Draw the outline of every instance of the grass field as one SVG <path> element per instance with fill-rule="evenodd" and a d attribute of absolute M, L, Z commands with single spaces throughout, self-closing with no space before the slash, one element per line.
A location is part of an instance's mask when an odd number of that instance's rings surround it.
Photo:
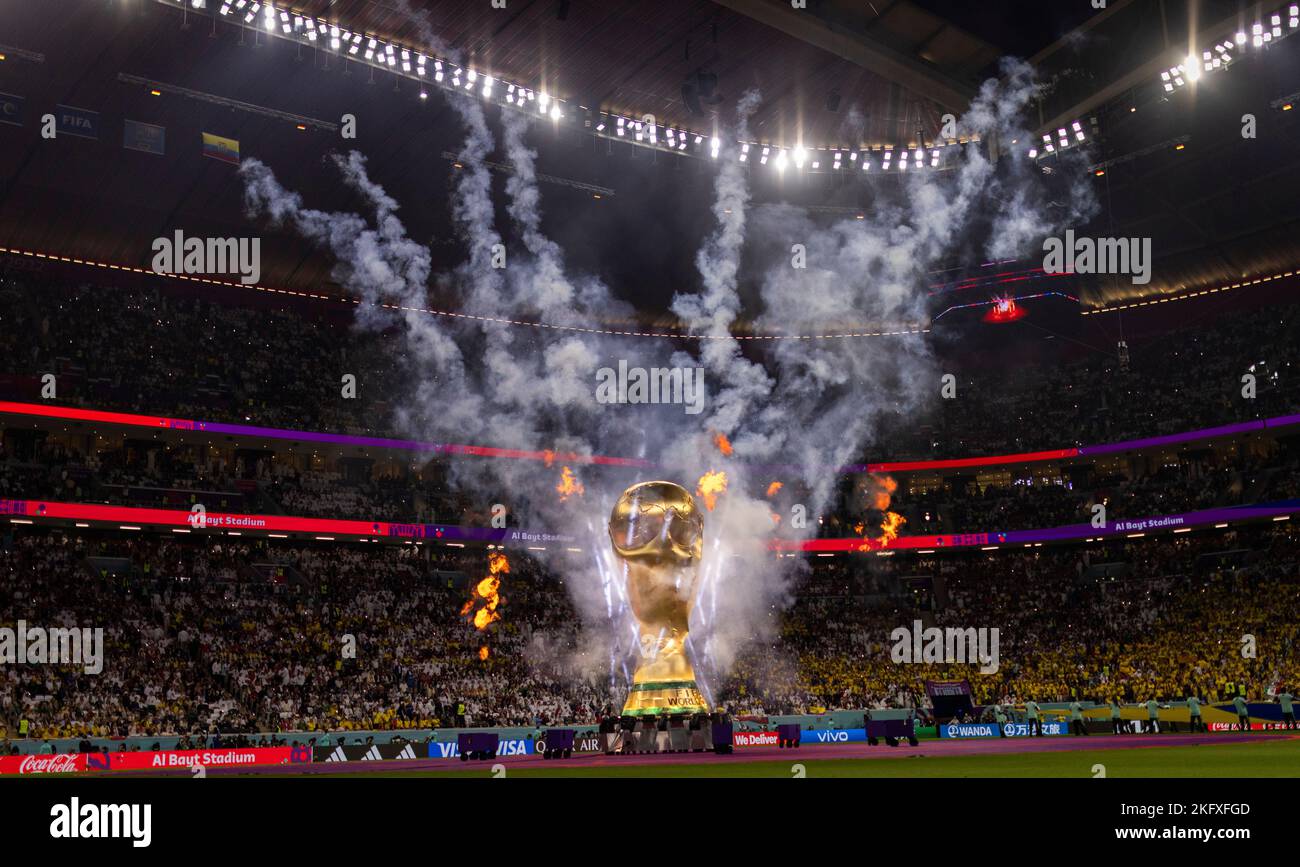
<path fill-rule="evenodd" d="M 1140 777 L 1192 778 L 1201 777 L 1300 777 L 1300 741 L 1263 738 L 1255 743 L 963 756 L 943 756 L 939 747 L 930 755 L 880 759 L 798 759 L 808 778 L 836 778 L 1093 777 L 1095 764 L 1103 764 L 1107 778 Z M 548 763 L 538 761 L 506 765 L 506 776 L 513 778 L 705 778 L 710 777 L 791 778 L 793 761 L 742 761 L 735 755 L 699 763 L 584 766 L 580 761 Z M 492 776 L 490 763 L 467 769 L 372 772 L 347 776 L 481 778 Z"/>

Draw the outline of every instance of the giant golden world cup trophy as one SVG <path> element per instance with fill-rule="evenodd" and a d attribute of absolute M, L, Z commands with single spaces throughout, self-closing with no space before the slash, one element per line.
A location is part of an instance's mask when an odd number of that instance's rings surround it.
<path fill-rule="evenodd" d="M 703 517 L 690 493 L 679 485 L 663 481 L 649 481 L 632 486 L 622 493 L 611 513 L 609 529 L 615 555 L 623 564 L 630 607 L 639 627 L 640 658 L 623 712 L 627 716 L 709 712 L 708 706 L 696 684 L 693 669 L 685 651 L 690 611 L 694 602 L 703 545 Z"/>

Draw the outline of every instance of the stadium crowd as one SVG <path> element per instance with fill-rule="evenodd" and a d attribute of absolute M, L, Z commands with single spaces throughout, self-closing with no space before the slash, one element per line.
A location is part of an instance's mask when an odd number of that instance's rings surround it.
<path fill-rule="evenodd" d="M 0 550 L 0 579 L 15 590 L 0 606 L 0 623 L 104 627 L 104 672 L 88 676 L 76 665 L 7 665 L 0 668 L 0 725 L 40 738 L 250 732 L 401 730 L 456 725 L 536 725 L 592 721 L 621 707 L 621 697 L 560 580 L 530 556 L 511 553 L 500 621 L 480 632 L 462 615 L 473 585 L 486 574 L 483 550 L 427 551 L 417 546 L 331 545 L 11 530 Z M 1300 541 L 1289 526 L 1093 546 L 914 559 L 855 557 L 810 560 L 773 640 L 752 642 L 717 685 L 716 700 L 737 715 L 925 705 L 925 680 L 969 679 L 979 702 L 1178 699 L 1194 694 L 1211 701 L 1226 701 L 1229 682 L 1258 700 L 1273 686 L 1300 683 Z M 900 664 L 891 659 L 891 632 L 919 620 L 929 625 L 1000 629 L 1000 669 L 983 675 L 974 664 Z M 1249 632 L 1259 642 L 1255 658 L 1242 657 L 1239 639 Z"/>
<path fill-rule="evenodd" d="M 561 680 L 546 662 L 576 653 L 576 621 L 557 586 L 547 581 L 535 561 L 516 557 L 503 604 L 510 614 L 482 634 L 460 614 L 487 561 L 482 552 L 427 559 L 416 546 L 300 547 L 228 540 L 199 545 L 141 537 L 126 540 L 25 532 L 4 549 L 3 579 L 16 590 L 0 609 L 0 623 L 99 626 L 105 630 L 103 674 L 83 675 L 76 666 L 6 666 L 1 670 L 0 715 L 13 733 L 21 716 L 43 737 L 207 732 L 424 728 L 455 723 L 531 725 L 544 720 L 593 718 L 601 709 L 601 691 L 566 674 Z"/>
<path fill-rule="evenodd" d="M 173 538 L 9 527 L 0 541 L 1 625 L 17 622 L 105 627 L 107 665 L 99 676 L 59 665 L 0 666 L 0 726 L 38 737 L 428 728 L 458 724 L 529 725 L 592 721 L 622 701 L 607 659 L 598 661 L 563 582 L 532 557 L 513 555 L 501 620 L 482 632 L 467 623 L 462 607 L 484 570 L 484 552 L 397 546 Z M 1226 697 L 1228 683 L 1257 699 L 1274 686 L 1300 684 L 1300 542 L 1288 526 L 1080 546 L 925 557 L 849 557 L 809 561 L 769 639 L 755 639 L 715 685 L 716 700 L 736 713 L 796 712 L 828 708 L 923 707 L 925 680 L 969 678 L 980 702 Z M 334 302 L 217 302 L 183 290 L 76 285 L 39 275 L 0 275 L 0 400 L 40 401 L 44 374 L 56 375 L 55 404 L 370 436 L 411 436 L 393 423 L 406 384 L 391 335 L 352 327 L 350 307 Z M 1300 322 L 1284 308 L 1235 313 L 1134 344 L 1126 360 L 1102 352 L 991 377 L 983 366 L 959 368 L 958 401 L 936 401 L 918 416 L 886 421 L 865 459 L 936 458 L 1007 453 L 1133 439 L 1299 411 Z M 0 499 L 49 499 L 405 521 L 482 523 L 481 508 L 448 490 L 446 464 L 387 457 L 371 463 L 189 441 L 152 447 L 121 435 L 41 434 L 16 424 L 0 436 Z M 970 532 L 1084 522 L 1097 502 L 1115 519 L 1300 496 L 1300 455 L 1283 438 L 1182 451 L 1161 461 L 1062 469 L 1050 480 L 1022 472 L 903 482 L 890 505 L 907 517 L 907 533 Z M 928 625 L 999 628 L 1001 667 L 992 675 L 954 664 L 898 664 L 890 659 L 890 633 L 919 619 Z M 848 479 L 838 504 L 824 516 L 825 533 L 848 536 L 863 519 L 861 479 Z M 1254 659 L 1238 652 L 1243 633 L 1258 637 Z M 1254 400 L 1239 393 L 1245 371 L 1258 380 Z M 357 376 L 356 399 L 341 396 L 345 374 Z"/>
<path fill-rule="evenodd" d="M 0 498 L 47 499 L 188 509 L 198 502 L 215 511 L 408 522 L 476 524 L 489 518 L 483 505 L 450 489 L 445 457 L 412 467 L 391 456 L 375 465 L 287 453 L 224 453 L 203 443 L 155 444 L 149 449 L 136 442 L 100 443 L 87 452 L 69 437 L 47 436 L 23 449 L 0 438 Z M 1300 486 L 1300 458 L 1293 443 L 1285 440 L 1266 449 L 1257 441 L 1252 452 L 1235 443 L 1161 464 L 1149 472 L 1095 472 L 1086 464 L 1047 480 L 1042 475 L 950 478 L 937 487 L 913 489 L 911 477 L 903 476 L 890 508 L 905 515 L 907 533 L 964 533 L 1063 525 L 1089 521 L 1094 504 L 1104 503 L 1113 519 L 1144 517 L 1297 497 Z M 827 535 L 853 535 L 858 523 L 873 529 L 876 522 L 860 507 L 871 499 L 859 486 L 848 486 L 824 521 Z"/>
<path fill-rule="evenodd" d="M 59 403 L 265 426 L 395 436 L 394 409 L 404 398 L 401 356 L 386 333 L 352 327 L 349 305 L 305 302 L 220 303 L 147 284 L 129 289 L 82 285 L 31 274 L 0 275 L 0 344 L 9 346 L 0 375 L 8 400 L 39 400 L 43 373 L 57 375 Z M 1298 412 L 1300 384 L 1291 373 L 1300 365 L 1300 321 L 1287 306 L 1235 312 L 1154 336 L 1130 347 L 1127 361 L 1103 352 L 1018 369 L 1015 376 L 992 375 L 978 359 L 958 373 L 958 399 L 937 401 L 917 414 L 885 422 L 864 461 L 1011 453 L 1133 439 Z M 357 376 L 357 398 L 344 400 L 339 382 L 347 372 Z M 1248 372 L 1256 377 L 1256 397 L 1243 400 L 1241 376 Z"/>
<path fill-rule="evenodd" d="M 136 443 L 112 445 L 102 442 L 90 451 L 49 436 L 20 451 L 0 438 L 0 498 L 46 499 L 134 506 L 189 508 L 198 503 L 213 511 L 407 522 L 471 524 L 484 518 L 484 508 L 450 489 L 445 480 L 445 463 L 436 460 L 405 472 L 384 468 L 346 475 L 319 457 L 277 456 L 267 452 L 256 458 L 216 453 L 205 444 L 155 445 L 147 449 Z M 321 468 L 297 468 L 296 460 L 318 464 Z"/>
<path fill-rule="evenodd" d="M 71 284 L 36 274 L 0 276 L 0 341 L 11 347 L 0 367 L 0 398 L 38 401 L 45 372 L 57 375 L 57 403 L 278 427 L 401 437 L 391 420 L 406 387 L 389 334 L 351 327 L 347 307 L 305 302 L 292 306 L 223 303 L 151 286 L 129 289 Z M 1127 363 L 1103 354 L 1026 367 L 1014 377 L 961 376 L 957 401 L 937 401 L 915 417 L 888 422 L 874 438 L 868 459 L 937 458 L 1004 453 L 1153 436 L 1300 410 L 1300 388 L 1289 374 L 1300 363 L 1297 318 L 1270 308 L 1238 313 L 1136 344 Z M 448 490 L 443 463 L 406 464 L 402 454 L 382 466 L 345 465 L 341 458 L 267 450 L 255 454 L 193 441 L 149 451 L 128 440 L 87 443 L 55 436 L 19 453 L 0 444 L 0 496 L 144 505 L 194 504 L 222 510 L 413 522 L 473 523 L 483 509 Z M 1066 465 L 1051 479 L 1020 470 L 1004 477 L 970 476 L 918 485 L 906 478 L 891 507 L 906 517 L 908 533 L 966 533 L 1084 522 L 1100 502 L 1116 517 L 1148 516 L 1292 496 L 1300 489 L 1300 458 L 1293 447 L 1247 449 L 1241 445 L 1183 452 L 1156 467 L 1133 464 L 1118 473 Z M 829 533 L 848 536 L 863 519 L 862 498 L 849 492 L 825 515 Z M 1255 400 L 1240 397 L 1240 375 L 1247 369 L 1258 378 Z M 340 378 L 350 372 L 358 378 L 357 398 L 342 398 Z M 82 340 L 92 329 L 101 339 Z"/>
<path fill-rule="evenodd" d="M 867 588 L 848 577 L 816 594 L 801 594 L 786 613 L 780 638 L 768 645 L 754 645 L 734 668 L 724 691 L 736 713 L 810 712 L 817 708 L 925 706 L 924 681 L 969 679 L 977 703 L 1018 704 L 1030 698 L 1037 701 L 1180 700 L 1192 694 L 1209 701 L 1228 701 L 1230 684 L 1259 700 L 1274 686 L 1300 684 L 1300 537 L 1288 526 L 1278 529 L 1216 532 L 1160 539 L 956 556 L 892 566 L 906 575 L 917 598 L 856 595 Z M 927 626 L 999 629 L 999 670 L 980 674 L 977 665 L 912 663 L 890 665 L 891 631 L 919 620 Z M 771 669 L 767 663 L 792 649 L 798 653 L 798 665 Z M 1256 637 L 1256 657 L 1241 653 L 1243 635 Z"/>

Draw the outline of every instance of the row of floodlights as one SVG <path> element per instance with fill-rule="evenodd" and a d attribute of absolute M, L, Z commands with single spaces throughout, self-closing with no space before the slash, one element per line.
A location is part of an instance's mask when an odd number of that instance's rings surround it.
<path fill-rule="evenodd" d="M 1199 79 L 1203 74 L 1226 68 L 1233 61 L 1233 52 L 1243 51 L 1248 45 L 1257 49 L 1300 29 L 1300 4 L 1291 4 L 1284 12 L 1280 10 L 1270 15 L 1267 22 L 1257 21 L 1251 27 L 1249 33 L 1244 30 L 1236 32 L 1235 37 L 1215 44 L 1212 49 L 1203 50 L 1199 58 L 1194 54 L 1189 55 L 1182 63 L 1161 72 L 1161 82 L 1165 92 L 1169 93 Z M 1286 29 L 1282 28 L 1285 17 Z"/>
<path fill-rule="evenodd" d="M 1069 128 L 1061 127 L 1057 129 L 1054 136 L 1051 132 L 1042 134 L 1041 139 L 1041 152 L 1047 154 L 1053 154 L 1060 150 L 1064 150 L 1072 146 L 1087 141 L 1087 136 L 1081 122 L 1076 120 L 1071 124 Z M 1036 146 L 1029 149 L 1028 155 L 1032 160 L 1040 155 L 1040 147 Z"/>
<path fill-rule="evenodd" d="M 334 51 L 422 78 L 428 77 L 443 86 L 481 94 L 485 98 L 493 98 L 495 86 L 505 84 L 505 102 L 519 107 L 536 107 L 538 113 L 558 121 L 565 116 L 561 99 L 447 62 L 315 19 L 285 10 L 261 0 L 221 0 L 218 12 L 221 16 L 241 18 L 246 25 L 254 25 L 260 16 L 266 31 L 326 45 Z M 707 143 L 711 158 L 719 158 L 722 146 L 721 139 L 628 117 L 601 113 L 594 131 L 676 151 L 686 151 L 692 142 L 699 151 Z M 939 148 L 931 148 L 927 160 L 924 148 L 907 149 L 885 146 L 879 166 L 887 171 L 896 165 L 900 171 L 939 165 Z M 783 170 L 790 162 L 801 169 L 806 163 L 814 170 L 822 168 L 822 158 L 799 146 L 788 150 L 766 145 L 756 161 Z M 873 166 L 867 151 L 822 149 L 818 153 L 828 152 L 833 170 L 858 167 L 865 172 Z M 750 143 L 739 142 L 739 161 L 750 162 Z M 197 9 L 207 8 L 207 0 L 188 0 Z M 427 92 L 421 91 L 420 98 L 427 98 Z"/>
<path fill-rule="evenodd" d="M 285 10 L 261 0 L 221 0 L 220 16 L 242 16 L 244 23 L 251 25 L 261 14 L 265 29 L 292 37 L 305 37 L 311 44 L 325 39 L 333 50 L 424 78 L 428 68 L 426 55 Z M 1199 79 L 1203 74 L 1229 66 L 1234 54 L 1249 44 L 1259 48 L 1300 28 L 1300 4 L 1292 4 L 1249 28 L 1201 53 L 1200 59 L 1190 54 L 1182 63 L 1160 73 L 1165 92 L 1171 92 Z M 434 59 L 432 79 L 438 84 L 481 94 L 485 98 L 491 98 L 498 79 Z M 565 116 L 560 98 L 514 84 L 507 84 L 505 102 L 522 108 L 535 106 L 538 113 L 558 121 Z M 657 125 L 630 118 L 602 115 L 595 132 L 605 133 L 608 121 L 616 119 L 615 137 L 633 136 L 638 142 L 660 147 Z M 1069 127 L 1042 134 L 1042 142 L 1029 150 L 1030 157 L 1054 153 L 1087 140 L 1082 125 L 1077 120 Z M 770 161 L 780 171 L 791 161 L 802 169 L 807 155 L 802 147 L 762 155 L 758 161 L 765 166 Z M 664 147 L 684 152 L 692 138 L 698 149 L 706 137 L 698 133 L 666 128 Z M 893 161 L 891 150 L 886 150 L 881 168 L 925 167 L 925 157 L 907 159 L 908 150 L 899 148 L 900 159 Z M 835 151 L 832 168 L 839 170 L 845 168 L 844 155 L 864 171 L 872 166 L 864 153 L 860 160 L 856 151 Z M 718 159 L 722 145 L 716 136 L 709 139 L 710 157 Z M 749 145 L 741 142 L 740 161 L 748 161 Z M 195 9 L 207 8 L 207 0 L 188 0 Z M 928 160 L 931 167 L 939 165 L 937 156 Z M 820 160 L 812 160 L 812 169 L 820 169 Z M 421 91 L 420 98 L 427 98 L 427 92 Z"/>
<path fill-rule="evenodd" d="M 768 145 L 741 143 L 738 159 L 742 162 L 749 162 L 753 151 L 757 149 L 756 161 L 760 165 L 772 164 L 777 171 L 784 171 L 791 162 L 800 170 L 808 164 L 814 171 L 822 168 L 821 158 L 810 159 L 810 154 L 803 146 L 789 150 Z M 921 170 L 928 163 L 931 168 L 939 167 L 941 149 L 933 148 L 928 151 L 921 147 L 896 149 L 887 147 L 879 152 L 881 170 L 888 171 L 896 166 L 899 171 L 906 171 L 910 168 Z M 834 150 L 830 154 L 831 169 L 839 171 L 846 167 L 846 162 L 851 167 L 855 165 L 861 171 L 869 171 L 873 164 L 870 153 L 866 151 L 848 151 Z"/>
<path fill-rule="evenodd" d="M 223 16 L 242 15 L 245 24 L 252 24 L 261 13 L 266 30 L 273 32 L 278 29 L 286 36 L 304 36 L 311 44 L 324 39 L 332 50 L 363 58 L 367 62 L 383 65 L 423 78 L 428 75 L 430 58 L 419 52 L 415 52 L 333 25 L 280 9 L 259 0 L 224 0 L 218 11 Z M 433 80 L 440 84 L 447 82 L 450 87 L 479 93 L 486 98 L 491 98 L 498 79 L 433 58 Z M 539 113 L 559 121 L 564 115 L 558 99 L 553 100 L 549 95 L 511 83 L 506 86 L 506 102 L 521 107 L 531 103 L 536 105 Z M 203 0 L 192 0 L 198 9 Z M 421 98 L 427 98 L 427 92 L 421 92 Z"/>
<path fill-rule="evenodd" d="M 737 159 L 741 162 L 750 162 L 752 150 L 758 148 L 756 162 L 765 166 L 770 163 L 781 172 L 791 163 L 800 170 L 807 165 L 814 170 L 822 169 L 822 159 L 828 159 L 833 170 L 843 170 L 846 165 L 858 165 L 863 172 L 871 168 L 871 160 L 867 151 L 840 149 L 829 151 L 829 156 L 822 157 L 825 148 L 814 153 L 801 146 L 790 149 L 741 141 Z M 595 125 L 595 132 L 619 138 L 630 137 L 636 141 L 656 146 L 659 142 L 659 129 L 656 124 L 616 115 L 602 117 Z M 893 162 L 895 150 L 891 145 L 881 152 L 881 167 L 886 170 L 896 164 L 903 172 L 910 165 L 920 168 L 926 164 L 925 148 L 899 149 L 898 163 Z M 701 150 L 706 142 L 703 135 L 669 127 L 664 132 L 667 148 L 677 150 L 685 150 L 692 143 Z M 711 158 L 718 159 L 721 151 L 721 140 L 715 136 L 708 139 L 708 147 Z M 933 148 L 929 152 L 930 167 L 938 167 L 941 149 Z"/>

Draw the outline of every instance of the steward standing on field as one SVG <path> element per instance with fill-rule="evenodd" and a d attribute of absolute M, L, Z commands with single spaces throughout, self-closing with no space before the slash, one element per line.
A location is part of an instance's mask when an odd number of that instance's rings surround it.
<path fill-rule="evenodd" d="M 1029 700 L 1025 702 L 1029 733 L 1032 736 L 1042 736 L 1042 728 L 1039 713 L 1039 706 L 1034 700 Z"/>

